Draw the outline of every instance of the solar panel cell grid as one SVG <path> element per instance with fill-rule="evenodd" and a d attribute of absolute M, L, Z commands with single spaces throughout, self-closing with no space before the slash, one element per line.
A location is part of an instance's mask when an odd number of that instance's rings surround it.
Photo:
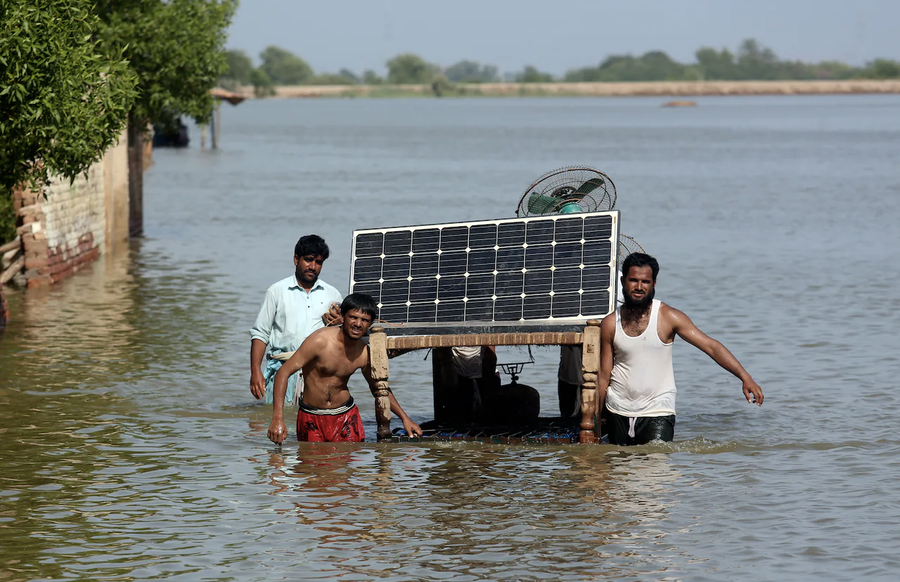
<path fill-rule="evenodd" d="M 536 322 L 578 318 L 601 317 L 612 309 L 618 212 L 606 212 L 473 222 L 358 231 L 354 235 L 350 291 L 370 293 L 379 305 L 379 318 L 393 323 L 420 324 L 449 324 L 469 322 Z"/>

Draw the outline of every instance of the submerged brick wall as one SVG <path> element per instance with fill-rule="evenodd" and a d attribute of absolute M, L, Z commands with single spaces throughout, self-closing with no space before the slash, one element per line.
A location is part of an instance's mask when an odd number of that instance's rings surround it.
<path fill-rule="evenodd" d="M 55 283 L 77 271 L 84 262 L 97 259 L 105 238 L 106 218 L 102 161 L 91 167 L 86 176 L 80 176 L 73 182 L 63 179 L 54 179 L 46 189 L 46 199 L 43 193 L 20 189 L 13 202 L 21 222 L 18 232 L 22 239 L 25 255 L 25 278 L 29 287 Z"/>
<path fill-rule="evenodd" d="M 43 193 L 20 189 L 13 192 L 13 199 L 19 222 L 18 232 L 22 240 L 25 259 L 25 279 L 29 287 L 53 284 L 75 273 L 86 263 L 97 259 L 101 253 L 110 251 L 114 245 L 128 240 L 128 171 L 127 146 L 123 137 L 119 144 L 110 149 L 100 161 L 91 166 L 87 173 L 79 176 L 72 182 L 64 178 L 53 179 Z"/>
<path fill-rule="evenodd" d="M 54 181 L 49 187 L 47 199 L 43 204 L 46 228 L 47 252 L 47 265 L 52 284 L 76 272 L 85 262 L 96 260 L 105 244 L 106 219 L 103 162 L 92 165 L 86 175 L 80 175 L 72 184 L 67 180 Z"/>

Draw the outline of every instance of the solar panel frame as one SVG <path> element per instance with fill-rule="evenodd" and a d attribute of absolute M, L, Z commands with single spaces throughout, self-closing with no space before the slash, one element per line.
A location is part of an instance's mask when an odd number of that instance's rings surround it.
<path fill-rule="evenodd" d="M 437 335 L 457 333 L 576 331 L 589 319 L 601 319 L 615 308 L 619 212 L 609 211 L 355 230 L 353 234 L 349 292 L 367 292 L 375 298 L 379 309 L 377 318 L 384 321 L 392 335 Z"/>

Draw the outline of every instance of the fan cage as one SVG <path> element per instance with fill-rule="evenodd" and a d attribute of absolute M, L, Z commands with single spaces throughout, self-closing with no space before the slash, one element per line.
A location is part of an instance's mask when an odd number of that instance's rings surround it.
<path fill-rule="evenodd" d="M 543 175 L 528 187 L 519 202 L 516 212 L 517 217 L 578 212 L 590 212 L 612 210 L 616 202 L 616 187 L 608 175 L 594 168 L 587 166 L 569 166 L 554 170 Z"/>

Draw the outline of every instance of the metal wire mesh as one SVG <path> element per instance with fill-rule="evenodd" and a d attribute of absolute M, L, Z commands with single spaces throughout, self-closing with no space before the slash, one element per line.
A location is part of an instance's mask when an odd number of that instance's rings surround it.
<path fill-rule="evenodd" d="M 636 252 L 644 253 L 645 250 L 634 238 L 620 232 L 618 239 L 618 248 L 617 253 L 618 263 L 620 266 L 627 256 Z"/>
<path fill-rule="evenodd" d="M 517 217 L 552 214 L 562 214 L 580 212 L 606 211 L 614 208 L 616 201 L 616 191 L 614 183 L 605 173 L 587 166 L 571 166 L 554 170 L 542 176 L 529 186 L 520 200 L 516 212 Z"/>

